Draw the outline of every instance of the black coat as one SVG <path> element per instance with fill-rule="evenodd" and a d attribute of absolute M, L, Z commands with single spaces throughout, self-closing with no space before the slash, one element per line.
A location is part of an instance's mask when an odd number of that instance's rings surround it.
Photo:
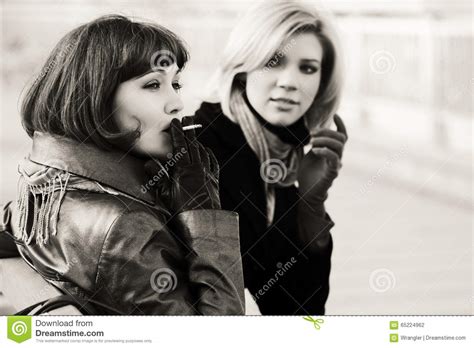
<path fill-rule="evenodd" d="M 329 234 L 329 243 L 318 250 L 309 252 L 296 237 L 297 228 L 313 229 L 316 234 L 321 231 L 329 232 L 334 224 L 326 213 L 318 217 L 297 212 L 301 207 L 298 203 L 298 191 L 296 187 L 276 188 L 276 202 L 274 222 L 268 229 L 266 225 L 266 199 L 263 181 L 261 177 L 259 160 L 246 141 L 241 128 L 223 115 L 220 104 L 203 103 L 195 115 L 195 122 L 204 125 L 197 133 L 199 141 L 214 151 L 220 165 L 220 193 L 222 208 L 238 212 L 245 287 L 249 289 L 263 314 L 278 314 L 282 315 L 303 314 L 325 314 L 325 304 L 329 291 L 329 279 L 332 249 L 332 239 Z"/>

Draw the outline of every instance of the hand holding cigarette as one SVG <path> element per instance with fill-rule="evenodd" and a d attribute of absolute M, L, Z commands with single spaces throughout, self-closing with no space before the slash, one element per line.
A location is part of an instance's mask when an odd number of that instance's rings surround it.
<path fill-rule="evenodd" d="M 203 127 L 201 124 L 193 125 L 193 117 L 184 117 L 182 123 L 177 119 L 173 119 L 171 123 L 171 135 L 173 147 L 173 154 L 175 162 L 170 173 L 171 179 L 171 212 L 178 213 L 185 211 L 204 209 L 221 209 L 220 205 L 218 179 L 219 167 L 217 160 L 210 149 L 206 148 L 198 142 L 194 129 Z"/>

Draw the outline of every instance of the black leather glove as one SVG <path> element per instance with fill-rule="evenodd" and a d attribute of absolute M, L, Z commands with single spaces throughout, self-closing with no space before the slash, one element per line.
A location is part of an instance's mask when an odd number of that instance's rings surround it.
<path fill-rule="evenodd" d="M 334 119 L 338 131 L 331 130 L 326 128 L 320 129 L 311 134 L 311 143 L 313 147 L 304 157 L 301 163 L 298 174 L 299 191 L 300 195 L 310 206 L 319 204 L 325 201 L 328 191 L 342 166 L 341 162 L 343 149 L 348 137 L 345 126 L 341 118 L 335 114 Z"/>
<path fill-rule="evenodd" d="M 211 150 L 205 147 L 197 141 L 194 129 L 183 131 L 182 127 L 195 124 L 192 117 L 184 117 L 181 125 L 178 119 L 173 119 L 171 123 L 171 133 L 173 149 L 173 155 L 170 160 L 173 164 L 168 168 L 169 179 L 162 177 L 160 181 L 157 185 L 157 194 L 171 212 L 177 214 L 185 211 L 203 209 L 221 209 L 219 194 L 219 187 L 218 180 L 219 168 L 217 160 Z M 148 173 L 159 170 L 158 166 L 149 161 L 146 165 L 146 169 Z"/>

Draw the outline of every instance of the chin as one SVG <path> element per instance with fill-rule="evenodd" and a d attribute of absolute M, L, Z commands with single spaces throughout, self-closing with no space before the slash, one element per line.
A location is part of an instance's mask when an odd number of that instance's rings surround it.
<path fill-rule="evenodd" d="M 273 111 L 273 113 L 271 117 L 265 117 L 266 121 L 275 126 L 281 126 L 286 127 L 291 125 L 297 121 L 299 120 L 299 118 L 303 115 L 296 114 L 293 112 L 277 111 Z"/>
<path fill-rule="evenodd" d="M 172 156 L 173 154 L 173 150 L 171 145 L 167 146 L 168 145 L 165 145 L 158 148 L 149 151 L 149 155 L 154 158 L 156 158 L 160 160 L 165 161 L 169 160 Z"/>
<path fill-rule="evenodd" d="M 151 158 L 156 158 L 160 160 L 168 160 L 173 151 L 171 142 L 169 138 L 161 137 L 156 136 L 153 140 L 148 138 L 149 141 L 143 141 L 144 139 L 135 145 L 134 154 L 140 157 Z"/>

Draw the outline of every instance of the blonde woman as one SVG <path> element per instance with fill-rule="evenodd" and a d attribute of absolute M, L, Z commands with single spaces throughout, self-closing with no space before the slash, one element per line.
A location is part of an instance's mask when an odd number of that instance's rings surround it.
<path fill-rule="evenodd" d="M 326 212 L 324 204 L 330 187 L 338 174 L 347 133 L 340 117 L 335 114 L 341 97 L 341 59 L 335 35 L 328 17 L 312 6 L 290 1 L 263 2 L 248 12 L 233 30 L 216 75 L 213 96 L 201 105 L 195 116 L 195 122 L 204 125 L 198 133 L 198 139 L 215 153 L 221 167 L 220 195 L 223 208 L 238 212 L 245 287 L 249 289 L 263 314 L 324 314 L 329 290 L 330 261 L 333 246 L 330 231 L 334 224 Z M 328 129 L 334 121 L 338 131 Z M 311 149 L 305 153 L 304 146 Z"/>

